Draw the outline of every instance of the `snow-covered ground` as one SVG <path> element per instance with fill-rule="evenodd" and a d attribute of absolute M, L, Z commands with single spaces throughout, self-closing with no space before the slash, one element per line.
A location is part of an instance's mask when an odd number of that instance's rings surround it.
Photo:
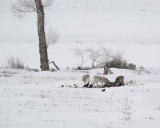
<path fill-rule="evenodd" d="M 54 127 L 59 128 L 115 128 L 147 128 L 145 127 L 154 128 L 158 128 L 160 124 L 160 71 L 155 71 L 153 70 L 149 73 L 145 73 L 143 72 L 139 73 L 135 71 L 118 69 L 111 69 L 114 73 L 114 74 L 106 76 L 110 81 L 114 81 L 116 76 L 124 74 L 125 79 L 125 83 L 131 80 L 136 83 L 119 87 L 114 87 L 106 88 L 106 92 L 101 92 L 102 88 L 82 88 L 83 84 L 81 80 L 82 75 L 88 73 L 92 76 L 95 75 L 102 75 L 103 71 L 102 69 L 98 69 L 89 71 L 64 71 L 66 70 L 55 72 L 31 72 L 22 70 L 0 69 L 0 127 L 3 128 L 43 128 L 45 127 L 50 128 Z M 73 87 L 75 86 L 72 84 L 77 84 L 79 88 L 72 88 L 66 86 L 70 85 Z M 61 85 L 66 85 L 62 89 Z"/>
<path fill-rule="evenodd" d="M 107 0 L 55 0 L 51 8 L 46 11 L 46 26 L 53 26 L 60 34 L 60 38 L 56 44 L 49 46 L 48 51 L 49 61 L 54 60 L 61 70 L 54 72 L 37 72 L 22 70 L 7 69 L 3 68 L 7 65 L 7 59 L 12 56 L 17 57 L 24 62 L 25 66 L 32 68 L 40 68 L 36 19 L 36 13 L 29 14 L 22 20 L 18 20 L 11 12 L 11 2 L 15 2 L 15 0 L 0 0 L 0 128 L 77 128 L 155 128 L 160 128 L 160 60 L 158 59 L 160 54 L 160 1 L 158 0 Z M 72 71 L 71 68 L 76 67 L 81 63 L 80 58 L 75 56 L 71 49 L 78 48 L 82 50 L 87 48 L 91 48 L 96 50 L 102 47 L 111 49 L 113 53 L 124 52 L 124 58 L 128 61 L 137 65 L 146 67 L 150 72 L 138 72 L 129 70 L 117 69 L 111 69 L 115 74 L 105 76 L 112 82 L 119 75 L 123 75 L 126 83 L 132 80 L 133 84 L 126 85 L 121 87 L 116 87 L 106 88 L 106 92 L 101 92 L 102 88 L 82 88 L 83 84 L 81 79 L 84 74 L 89 73 L 93 79 L 93 75 L 102 75 L 104 69 L 99 69 L 87 71 Z M 91 63 L 85 55 L 85 61 L 84 66 L 91 66 Z M 78 88 L 66 87 L 73 84 L 78 84 Z M 69 71 L 65 70 L 67 67 L 71 67 Z M 62 89 L 61 85 L 66 85 Z"/>

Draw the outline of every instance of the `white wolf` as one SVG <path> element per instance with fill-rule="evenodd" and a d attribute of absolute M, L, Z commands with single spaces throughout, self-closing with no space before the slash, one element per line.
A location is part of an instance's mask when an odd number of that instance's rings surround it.
<path fill-rule="evenodd" d="M 110 82 L 106 77 L 100 76 L 94 76 L 93 80 L 93 84 L 96 88 L 98 85 L 98 83 L 101 83 L 102 88 L 105 83 L 105 85 L 109 82 Z"/>
<path fill-rule="evenodd" d="M 90 78 L 89 74 L 86 74 L 82 76 L 82 80 L 84 83 L 84 85 L 90 82 Z"/>

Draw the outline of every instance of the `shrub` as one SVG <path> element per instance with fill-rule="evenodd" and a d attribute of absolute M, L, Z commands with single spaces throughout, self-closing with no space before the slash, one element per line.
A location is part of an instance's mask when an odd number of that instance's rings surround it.
<path fill-rule="evenodd" d="M 31 68 L 27 66 L 25 69 L 25 70 L 30 71 L 39 72 L 39 69 L 33 68 Z"/>
<path fill-rule="evenodd" d="M 9 59 L 8 57 L 7 63 L 8 63 L 7 67 L 9 68 L 16 69 L 24 69 L 24 62 L 18 58 L 14 58 L 12 55 Z"/>

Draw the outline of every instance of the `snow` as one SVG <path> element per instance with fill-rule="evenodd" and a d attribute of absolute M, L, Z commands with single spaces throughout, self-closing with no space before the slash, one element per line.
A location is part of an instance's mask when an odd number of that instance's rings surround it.
<path fill-rule="evenodd" d="M 46 10 L 46 26 L 53 26 L 60 34 L 60 38 L 56 44 L 49 46 L 48 51 L 48 56 L 50 61 L 54 60 L 61 70 L 54 72 L 47 71 L 43 72 L 36 72 L 24 70 L 19 70 L 6 68 L 8 58 L 12 56 L 17 57 L 24 62 L 25 66 L 32 68 L 40 68 L 36 18 L 36 14 L 33 13 L 29 14 L 22 20 L 17 19 L 11 12 L 11 2 L 16 2 L 13 0 L 0 0 L 0 128 L 64 128 L 141 128 L 160 128 L 160 60 L 158 59 L 160 54 L 160 38 L 159 34 L 160 26 L 160 0 L 129 0 L 100 0 L 54 0 L 52 7 Z M 97 69 L 85 71 L 76 71 L 71 69 L 80 65 L 80 58 L 74 55 L 71 49 L 78 48 L 82 50 L 89 48 L 97 50 L 103 47 L 111 49 L 113 53 L 123 52 L 126 60 L 130 63 L 134 63 L 138 67 L 142 65 L 148 71 L 138 71 L 122 69 L 111 69 L 114 74 L 110 74 L 106 76 L 112 83 L 118 75 L 124 75 L 126 85 L 121 87 L 115 87 L 105 88 L 105 92 L 102 92 L 102 88 L 83 88 L 82 76 L 89 73 L 92 81 L 94 75 L 103 75 L 103 69 Z M 85 61 L 84 66 L 91 66 L 91 63 L 85 55 Z M 78 84 L 78 88 L 74 88 L 74 84 Z M 50 64 L 51 69 L 54 66 Z M 69 66 L 69 70 L 65 69 Z"/>
<path fill-rule="evenodd" d="M 71 71 L 46 72 L 32 72 L 21 70 L 1 69 L 0 72 L 1 79 L 0 80 L 0 114 L 1 112 L 0 121 L 0 127 L 12 128 L 15 127 L 17 128 L 22 127 L 37 127 L 41 128 L 46 127 L 61 127 L 68 128 L 81 127 L 90 128 L 97 127 L 104 128 L 129 127 L 133 128 L 138 127 L 150 127 L 155 128 L 160 126 L 160 80 L 157 78 L 160 78 L 160 72 L 156 73 L 153 72 L 149 73 L 145 73 L 143 72 L 140 74 L 135 71 L 115 69 L 111 69 L 114 73 L 114 74 L 106 76 L 109 80 L 114 81 L 117 76 L 123 74 L 125 78 L 125 82 L 132 80 L 137 82 L 133 85 L 127 85 L 120 87 L 114 87 L 106 88 L 106 92 L 101 92 L 102 88 L 82 88 L 83 84 L 81 77 L 87 72 L 77 71 Z M 87 71 L 91 75 L 102 74 L 102 69 L 96 70 Z M 7 74 L 13 74 L 9 77 L 4 77 L 5 72 Z M 74 88 L 73 84 L 76 84 L 80 87 Z M 67 87 L 70 84 L 73 88 Z M 67 85 L 62 88 L 61 85 Z"/>

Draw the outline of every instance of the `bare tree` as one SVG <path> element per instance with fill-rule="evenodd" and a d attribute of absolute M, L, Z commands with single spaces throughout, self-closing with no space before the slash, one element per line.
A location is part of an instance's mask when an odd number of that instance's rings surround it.
<path fill-rule="evenodd" d="M 72 50 L 75 56 L 77 56 L 81 58 L 81 62 L 80 67 L 82 70 L 82 67 L 85 62 L 84 57 L 85 51 L 83 50 L 81 50 L 77 48 L 73 49 Z"/>
<path fill-rule="evenodd" d="M 44 9 L 45 7 L 49 7 L 52 3 L 52 0 L 41 0 L 43 1 L 39 0 L 17 0 L 17 2 L 13 3 L 12 4 L 12 10 L 15 15 L 20 18 L 22 18 L 29 12 L 36 12 L 37 14 L 37 23 L 38 31 L 39 41 L 39 45 L 40 61 L 41 65 L 40 67 L 42 71 L 49 70 L 48 55 L 47 51 L 46 40 L 44 28 L 44 18 L 45 14 L 44 13 Z"/>
<path fill-rule="evenodd" d="M 112 53 L 111 49 L 107 49 L 104 47 L 102 47 L 99 49 L 100 53 L 100 61 L 98 61 L 98 65 L 103 66 L 105 66 L 107 62 L 109 62 L 112 58 Z"/>
<path fill-rule="evenodd" d="M 49 27 L 46 32 L 46 39 L 47 49 L 48 47 L 48 46 L 53 44 L 57 42 L 59 38 L 59 34 L 58 31 L 57 31 L 51 27 Z"/>
<path fill-rule="evenodd" d="M 101 56 L 100 51 L 99 50 L 95 50 L 88 48 L 90 49 L 86 49 L 86 50 L 89 54 L 89 57 L 92 62 L 92 68 L 95 68 L 95 62 L 99 62 L 98 61 Z"/>
<path fill-rule="evenodd" d="M 102 56 L 105 62 L 106 62 L 110 61 L 112 54 L 111 49 L 106 49 L 105 47 L 101 47 L 100 50 L 102 52 Z"/>

